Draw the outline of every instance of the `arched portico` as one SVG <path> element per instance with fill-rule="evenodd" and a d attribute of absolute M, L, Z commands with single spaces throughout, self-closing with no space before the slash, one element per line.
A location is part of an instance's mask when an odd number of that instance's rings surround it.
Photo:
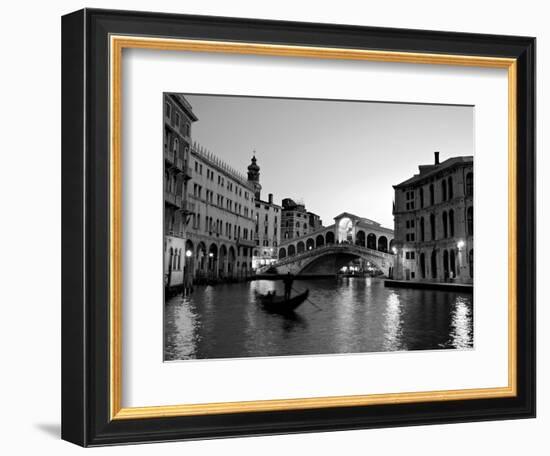
<path fill-rule="evenodd" d="M 366 245 L 366 239 L 365 232 L 362 230 L 358 230 L 356 234 L 356 242 L 355 240 L 356 245 L 362 246 L 365 247 Z"/>
<path fill-rule="evenodd" d="M 194 245 L 191 240 L 187 240 L 185 244 L 184 269 L 184 283 L 186 287 L 191 285 L 194 278 Z"/>
<path fill-rule="evenodd" d="M 378 240 L 378 250 L 383 252 L 387 252 L 388 250 L 388 240 L 386 236 L 380 236 Z"/>
<path fill-rule="evenodd" d="M 354 243 L 354 224 L 350 217 L 343 217 L 337 222 L 338 243 Z"/>
<path fill-rule="evenodd" d="M 227 274 L 229 278 L 233 278 L 235 273 L 235 267 L 236 257 L 235 250 L 233 246 L 230 246 L 228 250 L 228 259 L 227 270 Z"/>
<path fill-rule="evenodd" d="M 222 244 L 220 247 L 219 251 L 218 268 L 218 277 L 222 279 L 226 277 L 227 271 L 227 250 L 226 246 Z"/>
<path fill-rule="evenodd" d="M 369 233 L 367 236 L 366 243 L 366 247 L 370 249 L 375 250 L 377 249 L 376 239 L 376 235 L 373 233 Z"/>
<path fill-rule="evenodd" d="M 217 264 L 218 266 L 218 248 L 216 244 L 212 243 L 209 248 L 208 254 L 207 265 L 207 270 L 209 278 L 217 278 L 218 269 Z"/>
<path fill-rule="evenodd" d="M 197 246 L 196 253 L 196 257 L 197 275 L 200 276 L 204 275 L 204 274 L 206 270 L 206 246 L 204 242 L 200 242 Z"/>
<path fill-rule="evenodd" d="M 316 248 L 324 246 L 325 242 L 325 239 L 323 235 L 318 235 L 316 238 Z"/>

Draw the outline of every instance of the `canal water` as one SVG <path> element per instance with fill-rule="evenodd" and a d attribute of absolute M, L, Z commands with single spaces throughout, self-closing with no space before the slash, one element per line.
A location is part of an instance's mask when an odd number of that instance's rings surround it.
<path fill-rule="evenodd" d="M 468 349 L 473 347 L 473 318 L 472 295 L 455 292 L 392 288 L 385 288 L 382 280 L 374 278 L 332 278 L 307 281 L 295 280 L 293 288 L 298 291 L 310 288 L 310 300 L 322 310 L 307 301 L 302 304 L 292 316 L 272 314 L 265 311 L 256 301 L 256 292 L 265 293 L 274 289 L 280 295 L 284 289 L 280 282 L 262 280 L 232 284 L 197 287 L 190 298 L 179 296 L 171 298 L 165 305 L 165 360 L 204 359 L 375 352 L 444 349 Z"/>

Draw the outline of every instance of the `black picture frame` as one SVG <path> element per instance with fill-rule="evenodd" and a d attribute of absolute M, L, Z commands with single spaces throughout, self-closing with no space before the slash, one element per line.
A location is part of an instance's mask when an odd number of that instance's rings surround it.
<path fill-rule="evenodd" d="M 129 443 L 341 430 L 535 417 L 535 39 L 528 37 L 488 35 L 215 17 L 90 9 L 85 9 L 63 16 L 62 24 L 62 438 L 81 446 L 93 446 Z M 263 43 L 308 46 L 517 58 L 517 221 L 517 370 L 517 393 L 516 397 L 376 405 L 178 417 L 110 420 L 109 272 L 109 38 L 112 34 Z"/>

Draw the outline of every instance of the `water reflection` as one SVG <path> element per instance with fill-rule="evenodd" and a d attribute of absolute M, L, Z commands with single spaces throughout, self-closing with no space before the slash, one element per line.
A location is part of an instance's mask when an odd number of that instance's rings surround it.
<path fill-rule="evenodd" d="M 451 335 L 450 346 L 456 348 L 463 349 L 472 347 L 472 333 L 473 329 L 472 320 L 472 309 L 468 302 L 463 297 L 459 296 L 456 300 L 451 319 L 451 328 L 452 326 Z"/>
<path fill-rule="evenodd" d="M 385 315 L 385 324 L 384 347 L 384 351 L 395 351 L 403 349 L 401 345 L 402 331 L 401 306 L 399 296 L 393 291 L 387 298 L 387 303 Z"/>
<path fill-rule="evenodd" d="M 292 316 L 266 313 L 256 302 L 256 294 L 271 291 L 283 294 L 282 283 L 270 281 L 259 281 L 197 288 L 191 299 L 173 298 L 165 305 L 165 359 L 169 360 L 347 353 L 437 349 L 467 349 L 473 347 L 473 316 L 471 295 L 430 290 L 386 289 L 381 280 L 366 278 L 348 278 L 295 282 L 296 293 L 309 288 L 311 301 L 322 309 L 321 311 L 308 301 L 304 302 Z"/>
<path fill-rule="evenodd" d="M 188 359 L 196 357 L 196 350 L 199 340 L 200 322 L 198 316 L 191 303 L 190 299 L 179 296 L 171 299 L 170 304 L 172 311 L 166 313 L 165 320 L 165 330 L 164 334 L 166 359 Z"/>

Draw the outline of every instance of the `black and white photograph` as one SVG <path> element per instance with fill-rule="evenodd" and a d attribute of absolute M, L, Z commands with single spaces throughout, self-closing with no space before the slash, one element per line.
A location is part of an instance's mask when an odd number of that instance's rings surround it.
<path fill-rule="evenodd" d="M 207 95 L 165 92 L 163 102 L 164 144 L 164 361 L 304 355 L 318 355 L 450 349 L 474 349 L 473 271 L 474 265 L 473 220 L 474 106 Z"/>

